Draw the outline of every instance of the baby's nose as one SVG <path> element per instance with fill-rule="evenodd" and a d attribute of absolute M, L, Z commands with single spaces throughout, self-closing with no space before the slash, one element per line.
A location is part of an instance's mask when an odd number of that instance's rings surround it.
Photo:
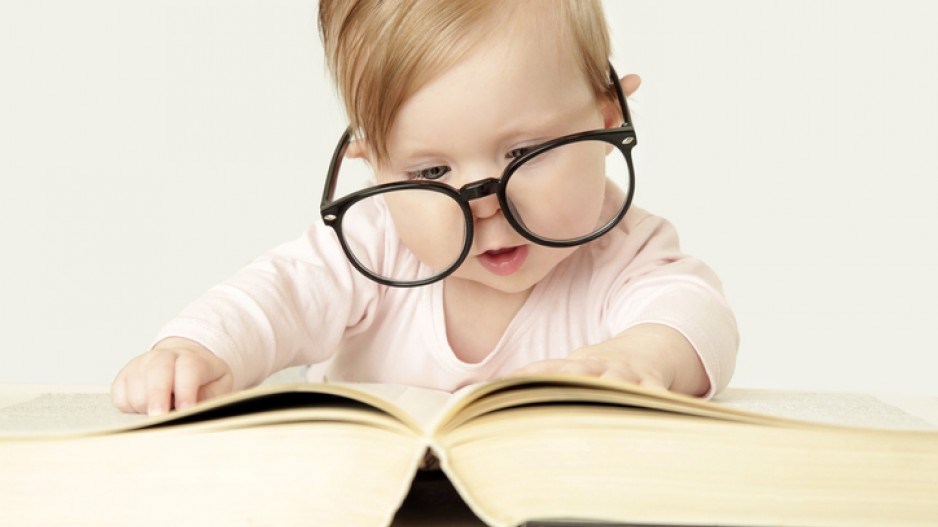
<path fill-rule="evenodd" d="M 499 205 L 497 194 L 500 185 L 498 180 L 491 178 L 486 178 L 482 179 L 478 179 L 461 187 L 459 192 L 463 199 L 469 203 L 470 209 L 473 217 L 483 219 L 491 216 L 499 210 Z"/>
<path fill-rule="evenodd" d="M 496 214 L 500 209 L 500 205 L 497 196 L 493 194 L 470 201 L 470 208 L 474 218 L 483 219 L 488 218 Z"/>

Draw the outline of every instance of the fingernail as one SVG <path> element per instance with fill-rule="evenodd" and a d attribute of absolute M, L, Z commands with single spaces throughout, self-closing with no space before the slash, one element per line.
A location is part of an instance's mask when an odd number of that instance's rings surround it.
<path fill-rule="evenodd" d="M 154 403 L 149 406 L 148 411 L 148 416 L 156 416 L 166 412 L 166 410 L 158 403 Z"/>
<path fill-rule="evenodd" d="M 191 406 L 192 405 L 188 402 L 180 402 L 176 407 L 176 409 L 180 411 L 185 409 Z"/>

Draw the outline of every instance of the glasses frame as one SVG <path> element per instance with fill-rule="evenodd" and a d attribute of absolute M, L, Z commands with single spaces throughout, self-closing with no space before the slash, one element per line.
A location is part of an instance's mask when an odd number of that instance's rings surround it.
<path fill-rule="evenodd" d="M 610 83 L 616 95 L 624 122 L 618 127 L 587 131 L 560 137 L 537 145 L 520 157 L 510 161 L 499 178 L 489 178 L 471 182 L 457 189 L 444 183 L 433 181 L 414 181 L 385 183 L 354 192 L 335 201 L 334 196 L 342 160 L 351 142 L 352 132 L 350 128 L 343 133 L 335 149 L 329 167 L 320 204 L 320 212 L 323 222 L 334 230 L 347 257 L 354 267 L 365 276 L 380 284 L 397 287 L 416 287 L 430 284 L 443 279 L 451 274 L 464 262 L 470 251 L 474 235 L 473 220 L 470 204 L 472 200 L 495 194 L 506 219 L 516 231 L 531 242 L 548 247 L 570 247 L 584 244 L 605 234 L 619 223 L 629 210 L 634 195 L 635 175 L 631 151 L 637 144 L 637 137 L 631 122 L 629 109 L 617 74 L 610 63 L 609 67 Z M 618 149 L 626 159 L 629 173 L 629 187 L 624 205 L 614 218 L 598 230 L 586 236 L 569 240 L 556 240 L 540 237 L 530 231 L 514 216 L 506 195 L 506 188 L 513 174 L 529 160 L 552 149 L 572 143 L 590 140 L 604 142 Z M 342 221 L 347 210 L 360 200 L 391 191 L 415 189 L 439 192 L 447 195 L 458 203 L 465 219 L 466 226 L 464 246 L 459 256 L 452 265 L 432 277 L 415 281 L 401 281 L 389 279 L 371 271 L 357 259 L 348 244 L 342 230 Z"/>

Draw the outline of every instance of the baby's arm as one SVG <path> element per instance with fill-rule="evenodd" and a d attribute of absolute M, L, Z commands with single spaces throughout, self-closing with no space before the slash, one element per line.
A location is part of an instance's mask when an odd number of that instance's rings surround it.
<path fill-rule="evenodd" d="M 519 374 L 562 372 L 620 379 L 650 387 L 667 389 L 685 394 L 712 396 L 726 386 L 733 371 L 738 343 L 738 334 L 735 319 L 722 295 L 720 280 L 702 261 L 680 252 L 676 230 L 666 221 L 634 207 L 623 221 L 614 237 L 607 241 L 608 249 L 596 258 L 591 288 L 602 292 L 593 299 L 599 307 L 606 340 L 573 351 L 565 358 L 535 362 L 519 370 Z"/>
<path fill-rule="evenodd" d="M 224 283 L 213 288 L 187 307 L 161 330 L 152 349 L 133 359 L 120 371 L 112 386 L 112 400 L 119 409 L 129 412 L 161 413 L 225 393 L 258 384 L 272 373 L 286 367 L 323 361 L 336 349 L 345 329 L 364 317 L 376 289 L 367 280 L 352 271 L 334 236 L 317 223 L 303 237 L 280 247 L 253 262 Z"/>

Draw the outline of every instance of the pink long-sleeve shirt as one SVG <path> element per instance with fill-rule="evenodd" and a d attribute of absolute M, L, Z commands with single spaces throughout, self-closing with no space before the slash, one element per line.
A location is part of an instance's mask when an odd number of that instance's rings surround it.
<path fill-rule="evenodd" d="M 658 323 L 677 329 L 695 347 L 711 382 L 707 398 L 725 388 L 733 372 L 739 339 L 735 319 L 721 292 L 720 280 L 704 263 L 681 252 L 675 229 L 665 220 L 634 207 L 614 230 L 575 251 L 535 286 L 493 350 L 478 364 L 459 360 L 448 343 L 444 319 L 443 282 L 416 288 L 383 287 L 358 273 L 347 260 L 333 231 L 317 221 L 298 239 L 277 247 L 198 299 L 160 331 L 155 341 L 174 335 L 197 341 L 227 362 L 233 371 L 235 389 L 256 385 L 272 373 L 290 366 L 329 362 L 325 376 L 332 381 L 387 382 L 450 390 L 506 374 L 533 361 L 567 356 L 573 350 L 610 339 L 630 327 L 642 323 Z M 375 244 L 385 243 L 383 225 L 389 221 L 386 211 L 377 211 L 368 232 L 350 234 L 376 237 Z"/>

